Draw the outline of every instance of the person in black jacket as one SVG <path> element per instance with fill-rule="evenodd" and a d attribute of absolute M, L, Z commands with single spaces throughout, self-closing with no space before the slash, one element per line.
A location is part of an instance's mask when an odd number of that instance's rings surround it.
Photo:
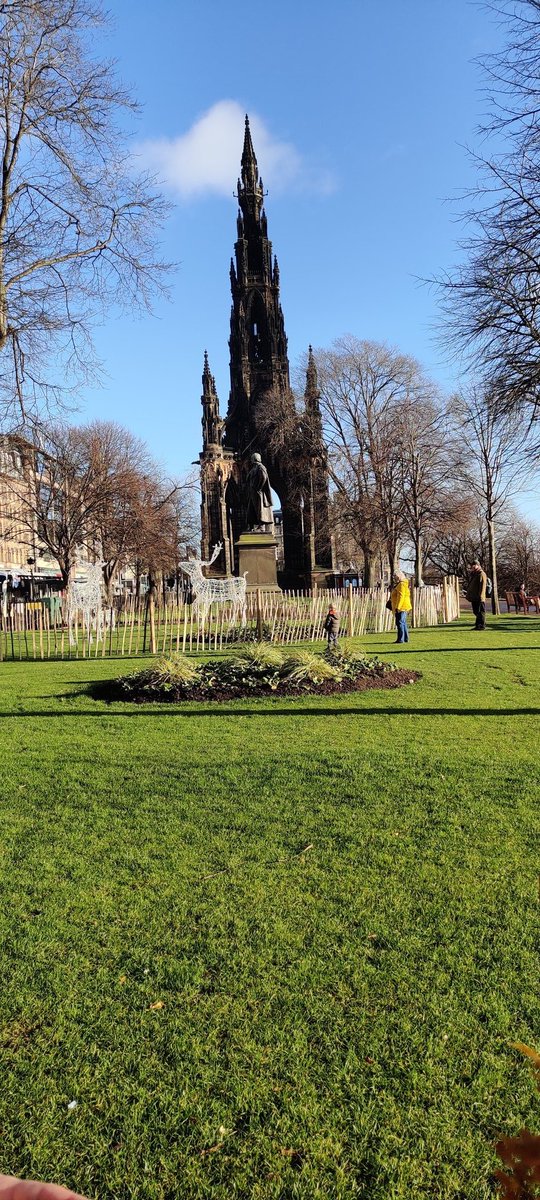
<path fill-rule="evenodd" d="M 485 606 L 487 586 L 487 577 L 478 560 L 472 564 L 466 598 L 470 601 L 476 619 L 474 628 L 481 631 L 486 629 L 485 620 L 486 606 Z"/>

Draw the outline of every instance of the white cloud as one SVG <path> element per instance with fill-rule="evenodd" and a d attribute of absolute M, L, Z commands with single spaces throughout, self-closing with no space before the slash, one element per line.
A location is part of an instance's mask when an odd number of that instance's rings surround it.
<path fill-rule="evenodd" d="M 138 146 L 138 154 L 148 168 L 155 172 L 163 183 L 185 200 L 208 193 L 230 196 L 234 190 L 239 172 L 244 133 L 245 114 L 240 105 L 234 100 L 220 100 L 195 122 L 187 132 L 175 138 L 149 139 Z M 334 190 L 335 184 L 330 173 L 315 169 L 305 162 L 293 144 L 275 139 L 259 116 L 250 113 L 250 124 L 257 161 L 265 184 L 277 192 L 289 187 L 301 188 L 306 187 L 323 194 Z"/>

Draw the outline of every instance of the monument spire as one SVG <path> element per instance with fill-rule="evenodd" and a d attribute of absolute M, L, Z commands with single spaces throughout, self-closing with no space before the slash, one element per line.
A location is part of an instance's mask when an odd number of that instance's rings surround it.
<path fill-rule="evenodd" d="M 306 374 L 306 385 L 304 394 L 306 413 L 309 414 L 311 435 L 314 451 L 318 452 L 319 446 L 323 444 L 323 438 L 322 421 L 320 407 L 320 393 L 318 383 L 318 373 L 311 343 L 309 347 Z"/>
<path fill-rule="evenodd" d="M 310 343 L 308 350 L 308 359 L 306 373 L 306 396 L 319 398 L 318 383 L 318 376 L 316 364 L 313 353 L 312 345 Z"/>
<path fill-rule="evenodd" d="M 251 139 L 250 120 L 246 112 L 246 126 L 244 136 L 244 148 L 241 159 L 242 184 L 246 186 L 249 181 L 252 185 L 257 184 L 259 176 L 259 169 L 257 165 L 256 153 L 253 148 L 253 143 Z"/>
<path fill-rule="evenodd" d="M 244 142 L 241 160 L 241 176 L 238 182 L 238 199 L 240 208 L 245 221 L 254 220 L 258 225 L 260 218 L 264 195 L 251 135 L 248 115 L 246 113 Z"/>
<path fill-rule="evenodd" d="M 219 408 L 219 401 L 216 390 L 215 380 L 210 371 L 208 354 L 205 349 L 202 379 L 203 390 L 201 400 L 203 411 L 202 421 L 203 439 L 203 452 L 211 448 L 221 447 L 224 422 L 220 417 Z"/>

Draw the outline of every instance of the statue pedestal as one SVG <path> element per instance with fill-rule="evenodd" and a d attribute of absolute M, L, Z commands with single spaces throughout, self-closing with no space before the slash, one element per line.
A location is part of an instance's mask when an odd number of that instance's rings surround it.
<path fill-rule="evenodd" d="M 239 576 L 247 572 L 247 591 L 253 591 L 259 589 L 281 591 L 277 582 L 276 539 L 273 532 L 243 532 L 236 543 L 239 554 Z"/>

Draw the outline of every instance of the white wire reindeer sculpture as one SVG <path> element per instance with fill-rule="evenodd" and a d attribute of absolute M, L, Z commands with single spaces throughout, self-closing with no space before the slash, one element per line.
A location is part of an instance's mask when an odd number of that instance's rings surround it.
<path fill-rule="evenodd" d="M 246 571 L 243 576 L 237 577 L 230 576 L 222 579 L 208 578 L 204 575 L 202 567 L 211 567 L 216 560 L 222 548 L 223 543 L 217 543 L 214 547 L 211 558 L 207 561 L 195 558 L 180 563 L 180 567 L 190 579 L 194 596 L 194 610 L 200 615 L 202 622 L 206 620 L 210 606 L 214 602 L 232 602 L 235 609 L 241 610 L 242 616 L 242 625 L 246 623 Z"/>
<path fill-rule="evenodd" d="M 103 576 L 102 571 L 103 563 L 99 561 L 95 563 L 87 563 L 81 564 L 78 560 L 77 569 L 85 572 L 87 579 L 78 581 L 73 580 L 69 583 L 66 594 L 65 618 L 69 633 L 70 646 L 76 643 L 75 632 L 75 626 L 78 612 L 82 613 L 83 626 L 90 633 L 91 626 L 95 630 L 96 642 L 101 642 L 104 629 L 102 594 Z"/>

